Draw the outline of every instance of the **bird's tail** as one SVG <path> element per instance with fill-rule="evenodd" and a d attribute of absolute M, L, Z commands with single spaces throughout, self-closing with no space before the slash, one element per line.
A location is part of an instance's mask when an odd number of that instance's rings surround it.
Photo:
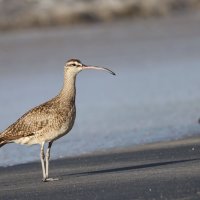
<path fill-rule="evenodd" d="M 1 136 L 0 139 L 0 148 L 6 144 L 7 143 Z"/>
<path fill-rule="evenodd" d="M 7 143 L 0 143 L 0 148 L 6 144 Z"/>

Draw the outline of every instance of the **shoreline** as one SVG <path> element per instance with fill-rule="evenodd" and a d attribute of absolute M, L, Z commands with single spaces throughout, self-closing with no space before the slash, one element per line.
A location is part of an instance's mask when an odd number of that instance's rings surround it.
<path fill-rule="evenodd" d="M 59 159 L 50 161 L 50 176 L 59 177 L 59 181 L 43 183 L 41 180 L 42 176 L 40 162 L 36 162 L 6 167 L 0 167 L 0 199 L 39 199 L 61 199 L 65 198 L 70 199 L 158 199 L 176 199 L 181 198 L 198 199 L 200 195 L 200 176 L 199 172 L 200 160 L 199 152 L 200 148 L 200 136 L 197 136 L 175 141 L 154 143 L 133 147 L 115 149 L 105 152 L 99 152 L 83 156 Z"/>

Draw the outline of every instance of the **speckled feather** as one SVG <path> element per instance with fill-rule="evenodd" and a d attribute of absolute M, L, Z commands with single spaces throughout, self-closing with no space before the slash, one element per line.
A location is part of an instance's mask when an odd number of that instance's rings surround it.
<path fill-rule="evenodd" d="M 63 124 L 70 118 L 72 118 L 72 122 L 74 117 L 70 117 L 75 114 L 75 108 L 72 106 L 67 106 L 69 107 L 63 106 L 62 108 L 62 104 L 59 100 L 59 98 L 55 98 L 29 111 L 25 114 L 13 124 L 6 129 L 0 136 L 0 140 L 6 142 L 7 142 L 21 138 L 31 136 L 39 137 L 39 135 L 42 135 L 47 132 L 58 131 L 61 129 Z M 70 129 L 72 125 L 68 128 Z"/>

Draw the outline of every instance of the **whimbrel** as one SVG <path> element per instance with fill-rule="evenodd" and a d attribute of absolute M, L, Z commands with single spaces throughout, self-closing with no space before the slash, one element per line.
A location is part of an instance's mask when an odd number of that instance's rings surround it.
<path fill-rule="evenodd" d="M 94 66 L 88 66 L 83 64 L 77 59 L 71 59 L 66 62 L 64 69 L 64 83 L 62 88 L 59 94 L 50 100 L 30 110 L 0 134 L 0 147 L 6 144 L 11 143 L 27 144 L 28 145 L 37 144 L 41 145 L 40 157 L 41 161 L 43 177 L 44 182 L 48 181 L 59 180 L 54 178 L 49 178 L 49 168 L 50 150 L 53 142 L 66 134 L 72 129 L 75 120 L 76 114 L 76 108 L 75 104 L 76 90 L 75 84 L 76 80 L 76 75 L 81 71 L 87 69 L 105 70 L 115 76 L 115 73 L 110 70 L 106 68 Z M 47 151 L 45 157 L 44 151 L 44 147 L 45 143 L 48 143 Z"/>

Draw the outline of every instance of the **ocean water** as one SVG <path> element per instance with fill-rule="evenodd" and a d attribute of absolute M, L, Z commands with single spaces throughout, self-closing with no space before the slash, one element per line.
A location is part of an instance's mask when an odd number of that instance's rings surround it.
<path fill-rule="evenodd" d="M 21 31 L 0 34 L 0 89 L 1 93 L 0 104 L 0 130 L 2 131 L 29 109 L 51 98 L 58 93 L 62 86 L 63 76 L 63 65 L 68 58 L 80 58 L 84 63 L 108 67 L 117 73 L 116 77 L 102 71 L 84 71 L 79 74 L 77 80 L 77 96 L 76 100 L 77 110 L 77 117 L 74 127 L 70 133 L 54 143 L 52 147 L 52 159 L 83 154 L 91 152 L 113 148 L 131 146 L 160 141 L 173 140 L 188 136 L 200 134 L 200 128 L 198 121 L 200 114 L 200 62 L 199 58 L 200 46 L 200 28 L 199 24 L 200 16 L 195 15 L 159 19 L 143 20 L 88 26 Z M 0 149 L 0 166 L 5 166 L 39 160 L 39 144 L 30 147 L 13 144 L 9 144 Z"/>

